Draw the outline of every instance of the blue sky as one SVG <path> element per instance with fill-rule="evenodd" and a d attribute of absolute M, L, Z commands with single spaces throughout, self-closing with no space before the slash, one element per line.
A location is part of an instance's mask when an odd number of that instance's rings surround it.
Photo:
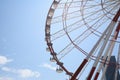
<path fill-rule="evenodd" d="M 49 62 L 50 56 L 49 52 L 45 52 L 47 47 L 45 40 L 45 27 L 46 17 L 49 10 L 51 3 L 52 5 L 53 0 L 0 0 L 0 80 L 66 80 L 67 75 L 66 77 L 65 72 L 64 72 L 60 74 L 55 71 L 57 66 L 56 63 L 51 63 L 50 60 Z M 85 56 L 86 55 L 80 54 L 80 50 L 74 49 L 60 61 L 64 61 L 64 65 L 66 66 L 69 71 L 74 72 L 78 67 Z M 59 52 L 61 50 L 67 45 L 70 41 L 67 42 L 68 39 L 63 37 L 58 40 L 59 41 L 56 40 L 54 49 Z M 90 47 L 94 44 L 92 41 L 94 41 L 96 36 L 94 34 L 94 37 L 91 42 L 88 43 L 80 44 L 84 50 L 85 49 L 88 53 L 90 49 Z M 80 77 L 81 80 L 83 80 L 86 78 L 89 71 L 92 66 L 91 63 L 94 61 L 91 61 L 90 65 L 86 68 L 85 68 L 84 72 Z M 58 27 L 62 28 L 64 27 L 62 26 L 57 24 L 53 24 L 53 26 L 58 26 L 56 27 L 54 27 L 53 31 L 58 29 Z M 77 37 L 73 35 L 78 35 L 77 30 L 76 30 L 72 36 Z M 104 25 L 102 25 L 101 30 L 103 30 Z M 79 30 L 81 29 L 78 29 L 79 35 L 81 34 Z M 78 9 L 79 11 L 79 7 L 75 9 L 77 10 Z M 86 42 L 89 41 L 87 38 Z M 59 45 L 59 47 L 57 46 L 55 45 Z M 77 17 L 76 20 L 78 20 Z M 80 24 L 75 24 L 78 25 Z"/>
<path fill-rule="evenodd" d="M 58 74 L 55 72 L 56 64 L 50 63 L 49 58 L 50 55 L 46 52 L 46 42 L 45 44 L 44 37 L 45 21 L 47 13 L 52 2 L 52 0 L 0 0 L 0 80 L 65 80 L 64 72 L 63 74 Z"/>

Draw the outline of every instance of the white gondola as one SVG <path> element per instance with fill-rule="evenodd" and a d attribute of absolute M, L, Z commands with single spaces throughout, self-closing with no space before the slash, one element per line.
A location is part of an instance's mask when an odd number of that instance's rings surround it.
<path fill-rule="evenodd" d="M 49 17 L 52 17 L 54 13 L 55 9 L 51 8 L 49 12 Z"/>
<path fill-rule="evenodd" d="M 46 51 L 49 52 L 50 52 L 49 48 L 46 48 Z"/>
<path fill-rule="evenodd" d="M 47 25 L 50 25 L 51 23 L 51 17 L 49 16 L 47 20 Z M 51 13 L 52 15 L 52 12 Z"/>
<path fill-rule="evenodd" d="M 57 9 L 57 5 L 59 4 L 59 1 L 54 1 L 54 2 L 51 8 L 55 9 L 56 7 Z"/>
<path fill-rule="evenodd" d="M 55 62 L 55 59 L 54 58 L 50 58 L 51 63 L 52 62 Z"/>
<path fill-rule="evenodd" d="M 61 67 L 57 67 L 56 72 L 61 73 L 63 72 L 63 69 Z"/>

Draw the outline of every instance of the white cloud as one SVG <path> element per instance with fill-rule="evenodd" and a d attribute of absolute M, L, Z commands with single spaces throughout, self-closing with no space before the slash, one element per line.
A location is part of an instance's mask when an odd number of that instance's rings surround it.
<path fill-rule="evenodd" d="M 47 63 L 44 63 L 42 66 L 49 69 L 53 70 L 57 70 L 55 69 L 57 68 Z"/>
<path fill-rule="evenodd" d="M 2 56 L 0 56 L 0 65 L 3 65 L 7 63 L 12 61 L 13 60 L 6 58 L 8 57 Z"/>
<path fill-rule="evenodd" d="M 40 77 L 40 73 L 36 71 L 33 71 L 29 69 L 14 69 L 7 67 L 2 67 L 1 70 L 8 72 L 13 73 L 17 75 L 22 78 L 36 78 Z"/>
<path fill-rule="evenodd" d="M 13 78 L 7 77 L 0 77 L 0 80 L 15 80 Z"/>
<path fill-rule="evenodd" d="M 1 70 L 8 72 L 11 72 L 12 70 L 10 68 L 6 67 L 2 67 Z"/>
<path fill-rule="evenodd" d="M 17 71 L 19 72 L 18 73 L 20 77 L 25 78 L 35 77 L 36 78 L 40 77 L 40 73 L 36 71 L 33 71 L 29 69 L 21 69 Z"/>

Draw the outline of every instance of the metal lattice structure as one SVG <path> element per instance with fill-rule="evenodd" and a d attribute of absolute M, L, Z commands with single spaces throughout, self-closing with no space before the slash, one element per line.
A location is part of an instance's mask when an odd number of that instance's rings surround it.
<path fill-rule="evenodd" d="M 46 21 L 45 32 L 45 39 L 47 43 L 48 48 L 47 49 L 50 53 L 51 54 L 50 61 L 57 63 L 58 67 L 56 70 L 59 73 L 63 71 L 68 75 L 71 77 L 67 80 L 104 80 L 105 78 L 105 74 L 107 67 L 111 65 L 111 64 L 115 64 L 116 65 L 115 72 L 115 79 L 113 80 L 117 80 L 117 74 L 119 70 L 119 65 L 120 61 L 119 56 L 120 58 L 120 45 L 119 47 L 120 41 L 120 33 L 119 35 L 120 27 L 120 0 L 54 0 L 49 10 Z M 112 62 L 109 62 L 112 55 L 114 55 L 117 61 L 116 63 Z"/>

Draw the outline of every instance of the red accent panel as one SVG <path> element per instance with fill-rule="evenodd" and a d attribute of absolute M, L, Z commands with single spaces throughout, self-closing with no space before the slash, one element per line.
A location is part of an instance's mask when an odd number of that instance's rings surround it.
<path fill-rule="evenodd" d="M 120 29 L 120 21 L 116 29 L 116 31 L 119 31 Z"/>
<path fill-rule="evenodd" d="M 117 13 L 113 19 L 114 22 L 118 22 L 117 21 L 120 15 L 120 8 Z"/>
<path fill-rule="evenodd" d="M 98 80 L 97 79 L 99 75 L 98 71 L 95 76 L 94 80 Z"/>
<path fill-rule="evenodd" d="M 117 38 L 119 33 L 120 27 L 120 21 L 119 24 L 118 24 L 116 29 L 117 33 L 115 37 L 116 40 Z"/>
<path fill-rule="evenodd" d="M 117 22 L 118 19 L 120 15 L 120 8 L 117 13 L 113 19 L 113 21 Z"/>
<path fill-rule="evenodd" d="M 84 60 L 82 63 L 73 75 L 70 80 L 76 80 L 76 78 L 81 71 L 82 69 L 88 61 L 89 60 L 85 59 Z"/>
<path fill-rule="evenodd" d="M 92 67 L 92 68 L 88 77 L 87 80 L 91 80 L 93 74 L 96 68 L 97 67 Z"/>

